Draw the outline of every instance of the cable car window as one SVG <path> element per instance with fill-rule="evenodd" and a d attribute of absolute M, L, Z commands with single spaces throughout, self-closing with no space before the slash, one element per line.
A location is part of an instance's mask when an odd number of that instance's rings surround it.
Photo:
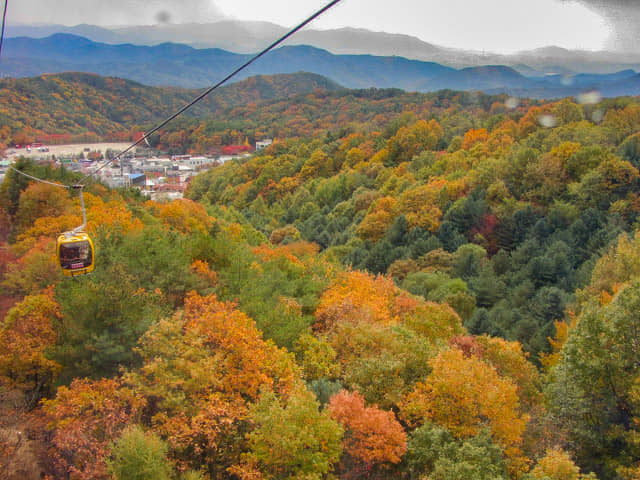
<path fill-rule="evenodd" d="M 88 241 L 81 241 L 77 242 L 60 244 L 60 263 L 63 268 L 83 268 L 91 263 L 91 248 Z"/>

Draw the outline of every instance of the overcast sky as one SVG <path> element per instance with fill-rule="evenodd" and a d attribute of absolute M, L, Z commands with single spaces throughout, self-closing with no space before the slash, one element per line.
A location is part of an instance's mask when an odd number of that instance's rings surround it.
<path fill-rule="evenodd" d="M 415 36 L 427 42 L 443 46 L 505 53 L 551 45 L 592 50 L 612 49 L 621 50 L 638 50 L 640 34 L 640 0 L 392 0 L 344 0 L 312 24 L 311 28 L 353 27 Z M 175 23 L 192 22 L 211 22 L 230 18 L 242 20 L 262 20 L 285 26 L 293 26 L 324 5 L 328 0 L 28 0 L 12 0 L 9 4 L 7 23 L 11 24 L 38 23 L 55 23 L 69 25 L 84 23 L 104 26 L 119 25 L 153 24 L 162 21 Z"/>

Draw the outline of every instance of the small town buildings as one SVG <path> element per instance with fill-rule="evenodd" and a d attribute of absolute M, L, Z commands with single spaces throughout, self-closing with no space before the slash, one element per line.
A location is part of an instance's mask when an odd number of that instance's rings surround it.
<path fill-rule="evenodd" d="M 127 188 L 134 187 L 152 198 L 161 198 L 166 199 L 181 198 L 191 179 L 198 171 L 220 165 L 229 160 L 250 156 L 251 147 L 247 144 L 236 151 L 232 148 L 227 152 L 213 156 L 178 155 L 155 157 L 149 156 L 146 149 L 130 152 L 105 166 L 104 161 L 91 157 L 87 159 L 82 150 L 73 154 L 68 153 L 70 146 L 63 145 L 52 147 L 51 151 L 45 151 L 44 146 L 32 145 L 43 149 L 39 156 L 41 161 L 48 161 L 84 175 L 93 175 L 111 188 Z M 8 159 L 0 159 L 0 182 L 2 181 L 11 162 L 24 152 L 11 151 Z M 256 150 L 264 148 L 272 143 L 271 138 L 256 143 Z M 34 153 L 28 153 L 27 157 L 39 160 Z M 107 149 L 107 158 L 114 159 Z M 99 147 L 93 146 L 96 152 L 100 152 Z M 76 145 L 80 149 L 83 145 Z"/>

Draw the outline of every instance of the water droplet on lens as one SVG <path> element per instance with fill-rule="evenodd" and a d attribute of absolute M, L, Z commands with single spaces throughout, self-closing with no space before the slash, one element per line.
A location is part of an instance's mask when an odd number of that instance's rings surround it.
<path fill-rule="evenodd" d="M 158 23 L 160 23 L 164 24 L 169 23 L 171 19 L 171 15 L 168 11 L 164 10 L 161 10 L 156 13 L 155 18 Z"/>
<path fill-rule="evenodd" d="M 571 75 L 563 75 L 561 78 L 561 84 L 564 86 L 571 86 L 574 82 L 573 76 Z"/>
<path fill-rule="evenodd" d="M 551 128 L 556 126 L 558 124 L 557 120 L 553 115 L 549 114 L 543 114 L 538 117 L 539 124 L 547 128 Z"/>
<path fill-rule="evenodd" d="M 592 104 L 596 104 L 600 102 L 601 98 L 601 94 L 598 91 L 594 90 L 592 91 L 580 93 L 577 97 L 577 101 L 581 104 L 586 104 L 584 105 Z"/>
<path fill-rule="evenodd" d="M 511 97 L 505 101 L 505 105 L 507 108 L 512 110 L 518 107 L 519 103 L 519 101 L 518 99 L 514 97 Z"/>
<path fill-rule="evenodd" d="M 573 75 L 562 75 L 564 76 L 560 77 L 560 83 L 566 87 L 573 85 Z"/>

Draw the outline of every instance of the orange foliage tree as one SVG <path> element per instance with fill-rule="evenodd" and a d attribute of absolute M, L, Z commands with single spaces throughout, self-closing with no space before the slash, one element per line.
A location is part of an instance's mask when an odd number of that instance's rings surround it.
<path fill-rule="evenodd" d="M 518 125 L 511 119 L 505 121 L 490 133 L 487 140 L 487 145 L 490 152 L 494 152 L 509 148 L 514 143 L 518 133 Z"/>
<path fill-rule="evenodd" d="M 364 272 L 352 271 L 342 275 L 322 294 L 316 313 L 316 328 L 322 330 L 327 329 L 340 322 L 345 321 L 356 323 L 362 321 L 386 324 L 398 322 L 394 309 L 395 299 L 401 293 L 391 279 L 381 276 L 373 276 Z"/>
<path fill-rule="evenodd" d="M 412 389 L 415 382 L 424 379 L 429 370 L 424 368 L 429 357 L 433 356 L 439 345 L 446 345 L 446 340 L 452 335 L 464 332 L 460 318 L 451 308 L 445 305 L 429 304 L 414 298 L 397 288 L 391 279 L 360 272 L 348 272 L 338 277 L 322 295 L 316 313 L 315 330 L 325 334 L 328 342 L 336 354 L 336 360 L 342 367 L 342 383 L 357 390 L 370 402 L 388 408 L 397 405 L 403 396 Z"/>
<path fill-rule="evenodd" d="M 73 381 L 69 387 L 62 386 L 58 390 L 56 399 L 44 401 L 44 409 L 50 420 L 52 451 L 56 478 L 72 478 L 76 480 L 106 480 L 111 478 L 107 473 L 106 460 L 109 456 L 111 442 L 118 438 L 126 426 L 138 422 L 145 404 L 143 399 L 130 389 L 123 386 L 120 381 L 103 379 L 98 381 L 81 379 Z"/>
<path fill-rule="evenodd" d="M 221 302 L 214 296 L 201 297 L 193 293 L 186 298 L 184 311 L 153 326 L 142 338 L 139 351 L 143 359 L 143 367 L 127 374 L 125 379 L 146 397 L 154 400 L 148 412 L 154 428 L 168 440 L 171 455 L 182 469 L 208 467 L 210 474 L 219 474 L 238 460 L 243 446 L 242 430 L 249 403 L 257 400 L 261 390 L 272 390 L 285 396 L 297 384 L 300 374 L 291 355 L 263 339 L 253 320 L 237 309 L 234 304 Z"/>
<path fill-rule="evenodd" d="M 531 107 L 519 121 L 518 126 L 519 133 L 521 138 L 525 137 L 537 130 L 540 126 L 539 120 L 541 116 L 549 114 L 551 110 L 550 106 L 546 105 L 542 107 L 535 106 Z"/>
<path fill-rule="evenodd" d="M 100 230 L 104 232 L 107 238 L 111 237 L 118 233 L 124 234 L 130 231 L 142 229 L 142 223 L 138 218 L 134 218 L 132 213 L 127 207 L 126 203 L 120 198 L 115 198 L 106 203 L 99 197 L 86 193 L 84 195 L 87 212 L 87 229 L 90 233 L 94 233 Z"/>
<path fill-rule="evenodd" d="M 343 390 L 331 398 L 329 408 L 331 416 L 345 428 L 344 445 L 345 451 L 353 461 L 367 468 L 376 466 L 381 467 L 399 463 L 406 450 L 406 434 L 392 411 L 384 411 L 374 407 L 366 407 L 364 399 L 358 392 L 350 393 Z"/>
<path fill-rule="evenodd" d="M 484 128 L 478 129 L 469 129 L 464 135 L 462 143 L 462 148 L 465 150 L 469 150 L 475 145 L 479 143 L 483 143 L 487 141 L 489 137 L 488 131 Z"/>

